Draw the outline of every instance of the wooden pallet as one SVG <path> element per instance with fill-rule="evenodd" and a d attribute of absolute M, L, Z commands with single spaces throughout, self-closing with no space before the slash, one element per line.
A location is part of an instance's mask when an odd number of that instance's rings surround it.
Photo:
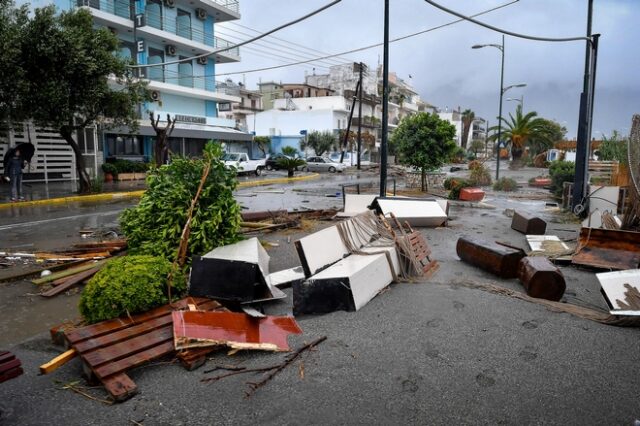
<path fill-rule="evenodd" d="M 69 346 L 76 350 L 82 361 L 85 374 L 90 383 L 101 382 L 115 401 L 127 400 L 137 392 L 137 385 L 126 375 L 126 371 L 163 356 L 174 353 L 172 311 L 178 309 L 187 309 L 189 304 L 195 305 L 198 310 L 226 310 L 217 301 L 201 298 L 187 298 L 176 302 L 172 306 L 166 305 L 138 315 L 110 320 L 64 332 L 65 338 Z M 216 348 L 207 348 L 207 351 L 201 350 L 190 353 L 181 353 L 185 366 L 191 369 L 202 364 L 207 353 Z"/>
<path fill-rule="evenodd" d="M 14 356 L 11 352 L 5 351 L 0 351 L 0 383 L 16 377 L 24 373 L 21 367 L 21 361 Z"/>
<path fill-rule="evenodd" d="M 439 265 L 437 261 L 430 258 L 432 252 L 423 235 L 418 231 L 414 231 L 407 235 L 407 238 L 411 245 L 412 251 L 419 266 L 420 266 L 425 277 L 429 277 L 439 269 Z"/>

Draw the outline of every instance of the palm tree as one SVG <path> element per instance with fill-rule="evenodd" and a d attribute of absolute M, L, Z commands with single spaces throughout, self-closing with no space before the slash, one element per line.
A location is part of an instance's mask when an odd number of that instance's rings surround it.
<path fill-rule="evenodd" d="M 516 107 L 516 113 L 515 118 L 510 112 L 508 120 L 503 117 L 497 117 L 502 123 L 502 139 L 507 139 L 511 147 L 512 158 L 514 162 L 519 160 L 524 152 L 524 148 L 530 138 L 541 138 L 548 132 L 547 120 L 541 118 L 537 118 L 537 113 L 533 111 L 523 115 L 521 104 Z M 489 130 L 494 132 L 490 137 L 491 140 L 496 141 L 498 126 L 492 126 Z"/>
<path fill-rule="evenodd" d="M 467 109 L 462 112 L 461 116 L 462 126 L 462 139 L 461 144 L 462 148 L 466 149 L 467 145 L 468 136 L 471 129 L 472 124 L 475 119 L 475 114 L 471 109 Z"/>

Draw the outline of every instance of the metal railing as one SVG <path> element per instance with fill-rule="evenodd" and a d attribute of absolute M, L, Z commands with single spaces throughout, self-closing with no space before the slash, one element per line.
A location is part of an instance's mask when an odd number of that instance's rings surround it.
<path fill-rule="evenodd" d="M 127 19 L 132 19 L 132 9 L 129 0 L 71 0 L 70 3 L 71 7 L 88 7 L 99 10 Z"/>
<path fill-rule="evenodd" d="M 212 2 L 224 7 L 234 12 L 239 13 L 239 1 L 235 0 L 211 0 Z"/>
<path fill-rule="evenodd" d="M 146 25 L 183 37 L 190 40 L 196 41 L 215 48 L 231 47 L 234 43 L 228 41 L 204 32 L 204 30 L 193 26 L 191 22 L 181 22 L 186 20 L 180 20 L 179 17 L 170 19 L 165 16 L 160 16 L 154 13 L 146 12 Z M 239 48 L 235 48 L 225 52 L 239 57 Z"/>
<path fill-rule="evenodd" d="M 157 81 L 191 88 L 206 90 L 205 79 L 204 77 L 186 73 L 182 73 L 166 69 L 163 67 L 152 67 L 149 69 L 148 76 L 149 80 Z"/>

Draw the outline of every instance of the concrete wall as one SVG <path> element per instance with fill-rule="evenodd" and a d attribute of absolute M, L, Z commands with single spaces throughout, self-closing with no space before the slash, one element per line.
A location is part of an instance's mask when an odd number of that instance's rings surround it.
<path fill-rule="evenodd" d="M 318 131 L 333 131 L 337 129 L 341 129 L 345 127 L 348 116 L 346 112 L 338 112 L 331 110 L 299 110 L 291 111 L 269 110 L 258 113 L 255 118 L 255 129 L 253 115 L 247 115 L 247 124 L 250 132 L 255 131 L 256 136 L 277 136 L 300 135 L 300 131 L 306 130 L 307 132 Z"/>

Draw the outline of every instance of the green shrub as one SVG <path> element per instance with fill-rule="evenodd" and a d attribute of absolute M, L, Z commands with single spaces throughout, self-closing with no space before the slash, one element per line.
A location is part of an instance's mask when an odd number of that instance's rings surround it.
<path fill-rule="evenodd" d="M 149 163 L 147 163 L 122 159 L 115 160 L 109 160 L 108 164 L 114 167 L 117 173 L 146 173 L 149 169 Z"/>
<path fill-rule="evenodd" d="M 106 174 L 112 174 L 115 178 L 117 175 L 118 171 L 115 165 L 111 163 L 103 163 L 101 167 L 103 172 Z"/>
<path fill-rule="evenodd" d="M 468 180 L 459 178 L 449 178 L 448 188 L 450 191 L 447 198 L 455 200 L 459 199 L 460 191 L 464 188 L 474 186 Z"/>
<path fill-rule="evenodd" d="M 551 189 L 555 196 L 562 196 L 563 186 L 563 182 L 574 182 L 575 174 L 575 163 L 566 161 L 555 161 L 551 163 L 549 170 L 549 174 L 552 180 Z"/>
<path fill-rule="evenodd" d="M 168 303 L 166 283 L 168 275 L 172 268 L 172 263 L 165 259 L 157 257 L 128 255 L 110 260 L 88 283 L 82 293 L 79 306 L 80 312 L 89 323 L 94 323 L 105 320 L 146 311 L 155 307 Z M 186 281 L 183 273 L 175 273 L 173 277 L 172 296 L 181 297 L 186 291 Z"/>
<path fill-rule="evenodd" d="M 511 192 L 516 191 L 518 187 L 517 183 L 514 179 L 510 178 L 507 178 L 503 177 L 496 181 L 493 186 L 493 189 L 497 191 Z"/>
<path fill-rule="evenodd" d="M 233 191 L 237 185 L 236 172 L 232 169 L 227 169 L 221 160 L 222 150 L 219 144 L 209 143 L 205 148 L 205 159 L 173 158 L 171 164 L 151 169 L 147 177 L 147 189 L 137 206 L 124 211 L 120 219 L 121 228 L 127 239 L 130 253 L 160 256 L 170 260 L 175 259 L 182 231 L 187 219 L 188 209 L 198 189 L 205 164 L 211 161 L 211 169 L 193 214 L 187 252 L 188 259 L 193 254 L 204 254 L 216 247 L 239 241 L 238 232 L 241 220 L 239 206 L 233 198 Z"/>
<path fill-rule="evenodd" d="M 469 181 L 471 185 L 478 186 L 484 186 L 491 185 L 492 181 L 491 175 L 489 169 L 483 165 L 479 164 L 472 169 L 470 174 Z"/>
<path fill-rule="evenodd" d="M 484 168 L 483 163 L 477 160 L 471 160 L 468 165 L 468 169 L 472 171 L 478 168 Z"/>
<path fill-rule="evenodd" d="M 293 177 L 295 170 L 306 165 L 306 161 L 300 158 L 290 158 L 285 157 L 277 159 L 277 166 L 281 169 L 287 170 L 288 174 L 288 177 Z"/>

